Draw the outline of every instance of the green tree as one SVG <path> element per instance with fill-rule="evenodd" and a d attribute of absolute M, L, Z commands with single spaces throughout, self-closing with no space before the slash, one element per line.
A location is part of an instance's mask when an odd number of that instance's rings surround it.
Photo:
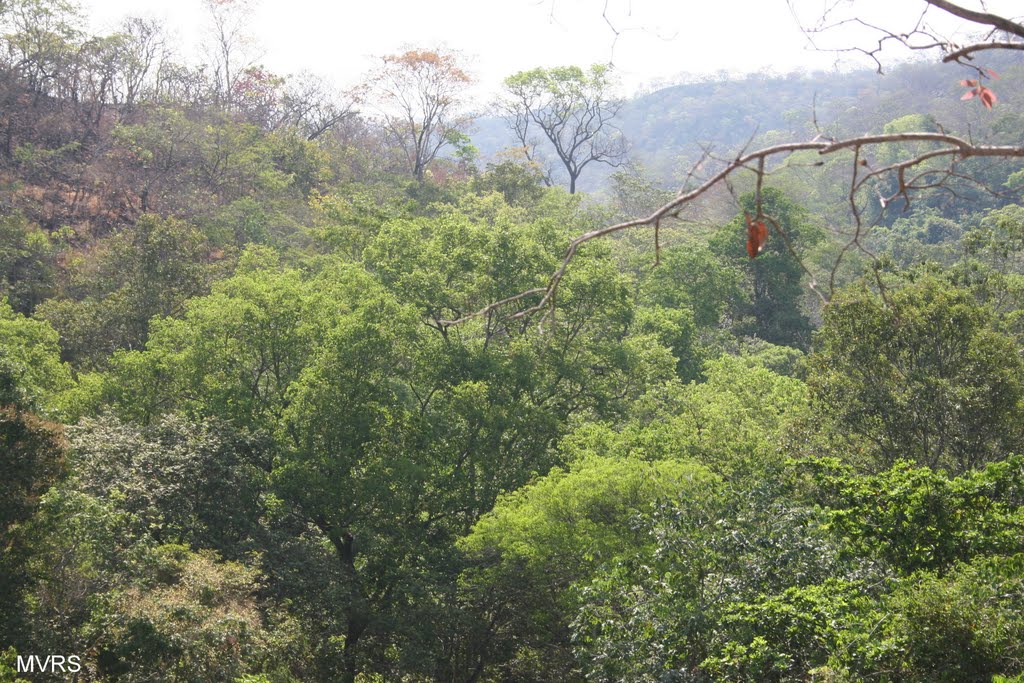
<path fill-rule="evenodd" d="M 841 445 L 841 453 L 871 470 L 885 468 L 902 459 L 959 473 L 1005 457 L 1022 447 L 1022 399 L 1024 395 L 1024 370 L 1013 340 L 999 330 L 993 315 L 967 292 L 933 277 L 926 277 L 888 292 L 885 299 L 862 288 L 849 290 L 834 300 L 815 339 L 815 352 L 809 357 L 809 382 L 815 412 L 822 418 L 827 438 Z"/>
<path fill-rule="evenodd" d="M 543 193 L 543 174 L 536 163 L 518 161 L 513 158 L 505 158 L 504 160 L 488 163 L 484 172 L 475 178 L 473 184 L 475 191 L 482 193 L 497 191 L 501 193 L 507 203 L 512 206 L 532 206 L 538 201 Z"/>
<path fill-rule="evenodd" d="M 892 649 L 903 656 L 893 657 L 907 674 L 906 680 L 949 682 L 967 680 L 988 680 L 999 673 L 1019 677 L 1024 671 L 1021 663 L 1024 626 L 1020 618 L 1024 555 L 1018 554 L 1007 557 L 979 558 L 972 562 L 959 565 L 946 576 L 923 573 L 902 584 L 888 605 L 895 617 L 886 629 L 889 639 L 898 646 Z M 874 669 L 883 669 L 892 664 L 879 657 Z"/>
<path fill-rule="evenodd" d="M 205 131 L 199 123 L 191 121 L 182 111 L 171 107 L 157 107 L 148 112 L 142 121 L 134 123 L 121 123 L 111 131 L 112 149 L 110 153 L 112 163 L 122 177 L 122 181 L 138 198 L 139 211 L 182 211 L 190 201 L 194 201 L 194 169 L 201 156 L 200 146 Z"/>
<path fill-rule="evenodd" d="M 634 533 L 646 539 L 636 557 L 601 565 L 585 587 L 573 625 L 573 643 L 590 679 L 613 681 L 674 679 L 799 682 L 819 676 L 834 680 L 891 680 L 895 671 L 901 680 L 987 680 L 993 673 L 1020 674 L 1017 609 L 1021 538 L 1017 531 L 1024 502 L 1020 456 L 955 479 L 905 463 L 867 478 L 832 458 L 786 464 L 752 479 L 718 487 L 699 498 L 683 496 L 665 501 L 634 521 Z"/>
<path fill-rule="evenodd" d="M 638 298 L 637 322 L 655 333 L 664 345 L 672 349 L 678 361 L 677 372 L 684 381 L 700 377 L 702 360 L 719 352 L 736 315 L 742 310 L 745 302 L 742 270 L 717 257 L 704 247 L 680 246 L 663 249 L 659 265 L 641 277 Z M 641 258 L 648 259 L 650 254 L 643 254 Z"/>
<path fill-rule="evenodd" d="M 1024 501 L 1021 457 L 1015 456 L 954 479 L 905 462 L 879 474 L 865 477 L 831 459 L 806 463 L 809 500 L 825 510 L 827 525 L 845 556 L 859 558 L 860 572 L 870 566 L 882 569 L 882 580 L 861 593 L 861 606 L 828 625 L 818 622 L 825 640 L 833 643 L 827 663 L 818 673 L 846 680 L 884 679 L 896 670 L 905 681 L 987 680 L 995 674 L 1020 675 L 1019 642 L 1020 619 L 1016 616 L 1022 545 L 1019 528 Z"/>
<path fill-rule="evenodd" d="M 63 355 L 77 365 L 92 368 L 103 366 L 112 352 L 120 348 L 141 348 L 147 339 L 150 318 L 180 313 L 186 299 L 206 291 L 211 270 L 208 264 L 210 251 L 208 242 L 195 227 L 182 221 L 146 214 L 131 226 L 104 240 L 91 258 L 79 257 L 72 264 L 72 274 L 67 293 L 74 298 L 51 299 L 38 307 L 38 315 L 55 326 L 61 334 Z"/>
<path fill-rule="evenodd" d="M 470 598 L 492 613 L 488 633 L 480 634 L 489 645 L 491 674 L 522 680 L 572 680 L 580 678 L 580 662 L 575 661 L 570 643 L 570 623 L 586 596 L 575 589 L 587 584 L 601 567 L 632 561 L 652 539 L 636 532 L 636 517 L 649 513 L 658 501 L 667 498 L 707 499 L 719 485 L 716 477 L 699 465 L 667 461 L 650 462 L 592 456 L 579 459 L 566 470 L 557 469 L 532 484 L 501 499 L 492 512 L 483 517 L 459 546 L 475 560 L 462 579 Z"/>
<path fill-rule="evenodd" d="M 260 573 L 237 562 L 224 562 L 212 551 L 194 552 L 184 545 L 160 545 L 148 552 L 132 579 L 117 590 L 95 597 L 89 620 L 82 631 L 96 630 L 92 651 L 97 653 L 93 665 L 101 677 L 109 679 L 155 676 L 173 683 L 199 680 L 228 682 L 239 680 L 245 674 L 271 673 L 275 680 L 293 681 L 288 665 L 301 665 L 302 650 L 292 623 L 285 619 L 276 624 L 265 621 L 258 599 Z"/>
<path fill-rule="evenodd" d="M 53 294 L 55 287 L 56 249 L 48 235 L 19 214 L 15 213 L 0 218 L 0 296 L 5 296 L 11 307 L 19 313 L 31 314 L 37 305 Z"/>
<path fill-rule="evenodd" d="M 24 636 L 27 627 L 22 590 L 31 583 L 32 573 L 27 567 L 34 541 L 24 528 L 38 510 L 42 496 L 66 473 L 65 459 L 66 445 L 60 425 L 45 421 L 19 406 L 3 403 L 0 408 L 0 482 L 0 590 L 0 636 L 6 644 L 19 642 L 26 646 L 32 645 Z"/>
<path fill-rule="evenodd" d="M 802 281 L 804 273 L 798 260 L 823 237 L 820 230 L 813 226 L 806 211 L 777 189 L 769 187 L 762 190 L 761 209 L 765 215 L 771 216 L 788 237 L 798 256 L 791 254 L 785 240 L 779 235 L 772 233 L 763 251 L 754 259 L 750 259 L 745 250 L 745 241 L 742 237 L 746 232 L 745 218 L 742 214 L 731 224 L 717 232 L 711 240 L 711 249 L 715 254 L 731 260 L 745 270 L 750 294 L 750 305 L 746 312 L 752 319 L 747 332 L 774 344 L 795 346 L 806 349 L 810 344 L 811 324 L 800 304 L 807 292 Z M 754 216 L 758 209 L 754 194 L 744 194 L 739 200 L 744 213 Z M 741 324 L 740 331 L 746 331 Z"/>
<path fill-rule="evenodd" d="M 610 66 L 594 65 L 587 72 L 578 67 L 539 68 L 518 73 L 507 78 L 504 83 L 506 95 L 499 103 L 499 109 L 531 161 L 545 157 L 535 150 L 540 143 L 547 147 L 567 173 L 569 193 L 576 193 L 578 179 L 586 167 L 594 163 L 619 166 L 629 148 L 613 121 L 623 103 L 612 95 L 613 81 Z"/>
<path fill-rule="evenodd" d="M 69 367 L 61 361 L 58 334 L 48 322 L 28 318 L 13 311 L 5 299 L 0 299 L 0 403 L 20 402 L 47 410 L 55 407 L 55 401 L 61 392 L 71 389 L 74 384 Z"/>
<path fill-rule="evenodd" d="M 896 219 L 889 228 L 880 226 L 872 232 L 870 246 L 872 250 L 881 255 L 882 262 L 891 262 L 896 268 L 911 269 L 925 262 L 939 263 L 945 266 L 952 265 L 962 252 L 961 239 L 964 232 L 959 222 L 943 217 L 935 208 L 922 208 L 909 215 Z"/>
<path fill-rule="evenodd" d="M 428 676 L 454 675 L 461 665 L 442 654 L 419 624 L 446 620 L 445 638 L 457 643 L 461 624 L 475 622 L 454 591 L 461 560 L 452 545 L 506 491 L 515 490 L 559 460 L 553 448 L 574 415 L 614 416 L 628 399 L 671 374 L 671 356 L 647 335 L 631 335 L 628 279 L 597 249 L 577 265 L 561 294 L 565 309 L 541 327 L 512 320 L 504 312 L 451 330 L 441 323 L 454 312 L 472 310 L 502 291 L 516 291 L 548 267 L 563 224 L 560 211 L 571 217 L 575 200 L 531 221 L 524 210 L 508 207 L 498 195 L 468 199 L 459 208 L 438 208 L 434 221 L 397 217 L 385 223 L 363 251 L 364 267 L 327 256 L 306 272 L 280 266 L 270 249 L 248 249 L 234 276 L 214 285 L 212 295 L 191 300 L 180 318 L 155 319 L 145 351 L 118 352 L 101 391 L 122 416 L 145 424 L 174 409 L 229 421 L 237 428 L 273 437 L 273 449 L 265 464 L 273 505 L 293 554 L 309 561 L 305 579 L 296 558 L 276 552 L 270 573 L 315 627 L 324 675 L 351 680 L 360 670 L 393 674 L 414 669 Z M 175 513 L 162 513 L 169 529 L 183 525 Z M 421 599 L 429 591 L 439 596 L 435 602 Z M 173 438 L 163 449 L 175 453 Z"/>
<path fill-rule="evenodd" d="M 978 300 L 988 304 L 1018 336 L 1023 330 L 1022 305 L 1024 301 L 1024 206 L 1010 205 L 986 214 L 977 226 L 964 235 L 962 242 L 965 252 L 964 258 L 951 269 L 950 277 L 957 283 L 970 289 Z"/>
<path fill-rule="evenodd" d="M 260 498 L 267 492 L 268 439 L 253 437 L 220 420 L 191 421 L 177 414 L 167 415 L 145 427 L 125 423 L 108 414 L 96 419 L 85 418 L 69 431 L 74 453 L 75 489 L 97 498 L 117 500 L 118 508 L 131 514 L 139 532 L 161 543 L 177 543 L 214 550 L 231 560 L 242 560 L 246 554 L 260 548 L 267 536 L 259 521 L 264 509 Z"/>
<path fill-rule="evenodd" d="M 34 551 L 29 562 L 34 581 L 26 590 L 25 608 L 27 628 L 18 636 L 30 648 L 81 653 L 83 668 L 96 672 L 102 680 L 128 677 L 178 681 L 231 681 L 242 674 L 272 672 L 288 682 L 288 654 L 299 669 L 305 663 L 300 634 L 284 613 L 258 601 L 260 573 L 235 562 L 224 562 L 213 551 L 194 551 L 185 545 L 156 543 L 146 535 L 136 535 L 140 526 L 131 514 L 119 509 L 115 500 L 101 500 L 73 489 L 73 483 L 49 491 L 31 528 Z M 265 610 L 275 612 L 272 619 L 265 617 Z"/>
<path fill-rule="evenodd" d="M 675 247 L 663 250 L 660 264 L 642 280 L 640 301 L 668 308 L 686 308 L 693 311 L 695 324 L 702 328 L 717 328 L 740 306 L 743 299 L 742 286 L 742 271 L 730 263 L 721 261 L 704 247 Z"/>
<path fill-rule="evenodd" d="M 645 425 L 652 455 L 696 460 L 719 472 L 731 474 L 757 472 L 771 457 L 786 424 L 805 410 L 808 390 L 800 380 L 783 376 L 763 366 L 755 356 L 737 357 L 723 356 L 704 365 L 705 382 L 666 386 L 652 392 L 633 404 L 631 413 Z"/>
<path fill-rule="evenodd" d="M 945 573 L 958 563 L 989 555 L 1011 555 L 1024 550 L 1020 536 L 1013 531 L 1024 503 L 1020 455 L 952 479 L 940 472 L 904 461 L 875 475 L 858 475 L 853 466 L 829 458 L 802 462 L 799 469 L 807 478 L 806 500 L 824 510 L 829 527 L 849 555 L 881 561 L 889 572 L 905 577 L 923 571 Z"/>
<path fill-rule="evenodd" d="M 748 485 L 728 486 L 666 498 L 634 522 L 634 533 L 647 541 L 639 555 L 604 565 L 580 591 L 585 598 L 573 622 L 573 642 L 589 679 L 603 681 L 696 680 L 787 681 L 806 680 L 814 663 L 824 663 L 829 651 L 820 635 L 828 630 L 828 616 L 841 614 L 844 601 L 862 589 L 831 578 L 842 573 L 843 565 L 817 511 L 791 500 L 791 479 L 778 469 L 766 479 Z"/>

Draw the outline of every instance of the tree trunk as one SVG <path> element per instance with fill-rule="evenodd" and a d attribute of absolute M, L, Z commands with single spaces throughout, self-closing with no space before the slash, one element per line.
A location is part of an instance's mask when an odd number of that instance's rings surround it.
<path fill-rule="evenodd" d="M 341 683 L 354 683 L 358 674 L 357 645 L 369 623 L 369 608 L 354 563 L 354 537 L 347 531 L 340 531 L 322 517 L 317 520 L 317 525 L 328 538 L 336 550 L 343 573 L 347 580 L 349 597 L 345 617 L 346 621 L 345 642 L 343 649 L 343 667 Z"/>

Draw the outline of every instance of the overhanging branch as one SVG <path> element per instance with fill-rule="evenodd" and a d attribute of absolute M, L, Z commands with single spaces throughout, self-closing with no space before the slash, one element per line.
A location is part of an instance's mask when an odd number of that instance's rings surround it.
<path fill-rule="evenodd" d="M 493 303 L 476 312 L 455 320 L 437 321 L 444 326 L 458 325 L 487 314 L 508 304 L 539 294 L 543 294 L 536 303 L 511 315 L 510 319 L 520 319 L 550 308 L 559 287 L 581 246 L 589 242 L 612 234 L 639 227 L 660 227 L 665 219 L 677 217 L 680 211 L 713 188 L 725 182 L 737 171 L 745 170 L 757 174 L 759 188 L 764 176 L 771 172 L 765 169 L 770 160 L 802 151 L 815 151 L 823 157 L 842 151 L 853 151 L 854 165 L 848 197 L 855 220 L 856 232 L 844 252 L 853 246 L 862 250 L 863 227 L 857 202 L 858 192 L 867 180 L 890 174 L 897 175 L 899 188 L 893 197 L 881 198 L 883 206 L 897 196 L 902 196 L 909 200 L 912 192 L 921 188 L 905 180 L 905 172 L 933 159 L 947 158 L 951 166 L 960 161 L 973 157 L 1024 158 L 1024 146 L 1005 146 L 979 145 L 955 136 L 942 133 L 911 132 L 860 136 L 838 141 L 820 140 L 778 144 L 738 156 L 709 178 L 694 188 L 684 191 L 649 215 L 596 229 L 577 236 L 570 243 L 560 264 L 550 277 L 545 287 L 532 289 Z M 909 142 L 931 142 L 945 145 L 918 155 L 909 160 L 878 169 L 859 176 L 858 171 L 865 152 L 882 145 Z M 782 230 L 771 216 L 766 216 L 781 235 Z M 939 172 L 930 168 L 929 173 Z"/>

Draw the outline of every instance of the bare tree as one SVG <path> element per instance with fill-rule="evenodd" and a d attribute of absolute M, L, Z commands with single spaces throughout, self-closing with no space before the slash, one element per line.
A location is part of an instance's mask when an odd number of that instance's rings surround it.
<path fill-rule="evenodd" d="M 578 179 L 588 165 L 595 162 L 617 167 L 625 158 L 627 143 L 612 122 L 622 106 L 622 100 L 613 97 L 610 67 L 594 64 L 587 73 L 578 67 L 540 68 L 516 74 L 505 80 L 506 95 L 498 103 L 499 111 L 520 143 L 528 160 L 538 161 L 537 146 L 543 143 L 550 148 L 567 173 L 570 193 L 575 193 Z"/>
<path fill-rule="evenodd" d="M 463 92 L 474 80 L 460 65 L 460 57 L 457 53 L 439 49 L 410 49 L 401 54 L 382 57 L 382 65 L 369 76 L 368 87 L 380 103 L 383 123 L 391 141 L 401 149 L 406 159 L 408 168 L 417 180 L 422 180 L 427 167 L 436 157 L 441 149 L 462 139 L 471 119 L 463 112 Z"/>
<path fill-rule="evenodd" d="M 306 136 L 308 140 L 315 140 L 329 131 L 346 119 L 355 114 L 354 99 L 351 94 L 339 92 L 320 77 L 305 72 L 287 79 L 280 106 L 283 123 L 299 128 Z"/>
<path fill-rule="evenodd" d="M 45 1 L 39 0 L 18 0 L 6 6 L 2 15 L 3 24 L 0 28 L 4 33 L 2 40 L 4 51 L 3 66 L 7 74 L 21 80 L 38 101 L 43 94 L 55 97 L 72 97 L 67 91 L 70 79 L 65 78 L 77 56 L 77 48 L 83 41 L 84 35 L 80 28 L 81 18 L 73 6 L 62 0 Z"/>
<path fill-rule="evenodd" d="M 747 217 L 748 248 L 751 258 L 756 258 L 770 225 L 772 234 L 783 241 L 809 277 L 809 286 L 825 304 L 833 292 L 838 268 L 847 254 L 857 250 L 878 262 L 865 243 L 870 226 L 878 221 L 887 205 L 900 199 L 906 207 L 922 191 L 947 188 L 952 179 L 981 183 L 962 170 L 963 161 L 974 158 L 1024 158 L 1024 146 L 988 145 L 977 143 L 969 137 L 940 132 L 906 132 L 859 136 L 838 140 L 819 134 L 809 141 L 779 144 L 752 151 L 743 150 L 732 158 L 716 158 L 708 151 L 698 163 L 674 198 L 647 215 L 589 231 L 572 239 L 560 264 L 544 285 L 493 303 L 481 310 L 456 320 L 440 321 L 444 325 L 456 325 L 524 299 L 536 302 L 509 316 L 516 320 L 553 308 L 558 287 L 583 243 L 635 228 L 653 228 L 657 260 L 660 228 L 679 217 L 691 204 L 718 186 L 728 186 L 739 174 L 752 174 L 755 185 L 756 215 Z M 788 237 L 775 218 L 763 210 L 761 199 L 763 186 L 772 173 L 786 169 L 786 159 L 798 152 L 814 152 L 822 159 L 842 154 L 848 161 L 850 171 L 844 198 L 849 208 L 851 227 L 828 276 L 828 289 L 823 289 L 793 249 Z M 977 54 L 992 50 L 1024 50 L 1024 23 L 945 0 L 922 0 L 923 10 L 915 26 L 901 33 L 871 25 L 860 18 L 830 22 L 827 15 L 817 26 L 806 29 L 813 36 L 839 25 L 854 22 L 878 33 L 876 45 L 870 48 L 852 47 L 843 49 L 867 54 L 882 68 L 878 57 L 886 44 L 895 42 L 913 50 L 940 50 L 943 62 L 965 65 L 977 74 L 977 79 L 961 81 L 986 106 L 991 108 L 996 97 L 981 98 L 983 79 L 995 77 L 994 73 L 973 63 Z M 963 44 L 941 36 L 924 21 L 929 10 L 937 10 L 983 27 L 988 33 Z M 884 164 L 877 161 L 891 156 L 892 144 L 911 149 L 910 157 Z M 841 5 L 853 5 L 837 1 L 829 4 L 830 11 Z M 927 149 L 920 149 L 920 143 L 928 143 Z"/>
<path fill-rule="evenodd" d="M 319 137 L 355 113 L 353 95 L 340 92 L 331 87 L 321 78 L 307 72 L 294 76 L 282 77 L 257 66 L 253 66 L 242 71 L 233 88 L 233 103 L 236 110 L 244 116 L 247 121 L 267 130 L 277 130 L 283 128 L 297 129 L 311 141 Z"/>
<path fill-rule="evenodd" d="M 152 77 L 163 60 L 169 56 L 163 29 L 158 21 L 136 17 L 129 17 L 124 19 L 117 34 L 123 55 L 114 88 L 119 103 L 130 110 L 142 96 L 147 82 Z"/>
<path fill-rule="evenodd" d="M 228 108 L 232 104 L 235 85 L 246 69 L 254 65 L 257 58 L 254 54 L 252 39 L 248 32 L 248 26 L 253 10 L 253 0 L 203 0 L 211 20 L 210 30 L 212 42 L 207 48 L 211 55 L 214 66 L 214 79 L 218 97 Z"/>
<path fill-rule="evenodd" d="M 840 53 L 859 53 L 871 59 L 879 72 L 883 71 L 882 54 L 888 47 L 896 45 L 915 51 L 939 50 L 942 54 L 942 62 L 954 62 L 971 68 L 983 78 L 992 78 L 991 72 L 972 63 L 979 53 L 991 50 L 1024 50 L 1023 25 L 1018 21 L 985 11 L 985 2 L 979 2 L 980 10 L 946 0 L 921 0 L 920 11 L 912 25 L 896 30 L 880 26 L 857 14 L 853 3 L 832 2 L 825 12 L 818 17 L 814 24 L 801 27 L 815 48 Z M 870 46 L 850 45 L 837 48 L 829 48 L 819 44 L 819 39 L 835 33 L 841 27 L 861 29 L 870 36 Z M 951 17 L 966 21 L 984 28 L 985 34 L 966 35 L 962 44 L 934 26 L 937 20 Z M 787 0 L 793 14 L 798 15 L 795 0 Z"/>

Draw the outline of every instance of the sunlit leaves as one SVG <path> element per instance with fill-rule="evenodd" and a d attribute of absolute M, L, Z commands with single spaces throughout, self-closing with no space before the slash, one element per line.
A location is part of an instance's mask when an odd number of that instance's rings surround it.
<path fill-rule="evenodd" d="M 855 290 L 834 299 L 825 316 L 824 326 L 816 337 L 816 352 L 811 356 L 809 381 L 818 414 L 829 422 L 828 435 L 843 444 L 842 453 L 870 469 L 886 468 L 901 458 L 959 473 L 1005 457 L 1024 446 L 1021 405 L 1024 398 L 1024 370 L 1014 340 L 999 330 L 991 312 L 977 303 L 969 292 L 934 278 L 925 278 L 887 294 L 886 298 Z"/>

